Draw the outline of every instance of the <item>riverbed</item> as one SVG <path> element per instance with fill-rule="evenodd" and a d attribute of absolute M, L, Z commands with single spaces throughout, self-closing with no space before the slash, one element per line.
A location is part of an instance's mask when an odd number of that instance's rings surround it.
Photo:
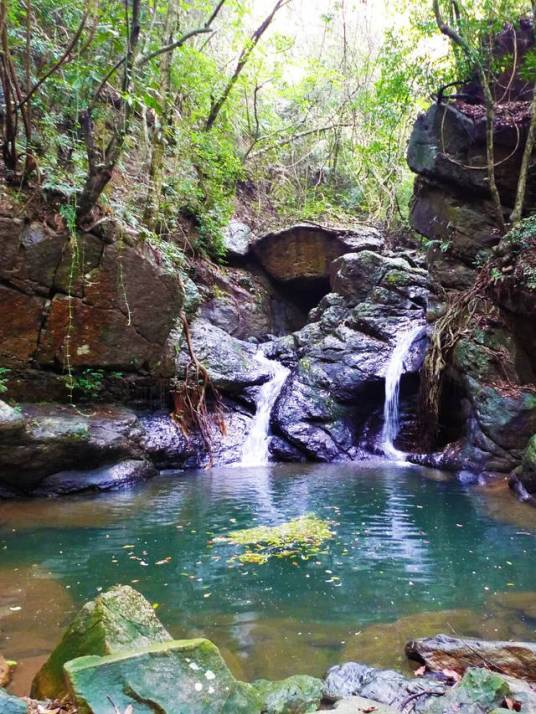
<path fill-rule="evenodd" d="M 441 632 L 497 638 L 534 638 L 536 627 L 536 511 L 519 504 L 500 486 L 490 490 L 465 487 L 441 472 L 380 462 L 374 464 L 304 465 L 275 465 L 253 468 L 219 468 L 202 472 L 170 473 L 130 490 L 93 496 L 2 502 L 0 508 L 0 652 L 22 663 L 13 687 L 25 694 L 30 677 L 56 643 L 61 632 L 81 603 L 116 583 L 131 584 L 148 598 L 162 621 L 175 637 L 207 636 L 219 646 L 235 674 L 246 679 L 281 677 L 299 672 L 320 675 L 330 665 L 353 658 L 377 666 L 407 667 L 402 648 L 408 638 Z M 276 525 L 309 512 L 329 522 L 333 535 L 311 558 L 273 558 L 261 565 L 243 564 L 236 558 L 241 548 L 217 539 L 235 530 L 260 525 Z"/>

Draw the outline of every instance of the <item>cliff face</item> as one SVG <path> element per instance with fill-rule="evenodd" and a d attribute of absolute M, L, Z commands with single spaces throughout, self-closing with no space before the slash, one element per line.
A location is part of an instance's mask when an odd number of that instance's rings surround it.
<path fill-rule="evenodd" d="M 427 259 L 430 274 L 440 287 L 439 298 L 429 303 L 428 318 L 433 324 L 461 296 L 474 289 L 486 269 L 489 276 L 485 289 L 476 292 L 471 306 L 472 314 L 452 349 L 447 353 L 448 363 L 444 375 L 443 397 L 440 406 L 440 451 L 433 458 L 419 457 L 420 461 L 481 473 L 508 473 L 519 464 L 530 438 L 536 431 L 536 353 L 534 349 L 534 317 L 536 305 L 536 284 L 530 267 L 535 261 L 535 228 L 531 222 L 525 223 L 522 241 L 511 234 L 503 237 L 494 220 L 491 202 L 487 191 L 485 129 L 481 108 L 458 102 L 454 105 L 436 104 L 416 121 L 407 155 L 410 166 L 417 174 L 411 216 L 413 227 L 428 240 Z M 506 212 L 513 204 L 527 125 L 526 102 L 517 102 L 517 119 L 499 109 L 495 134 L 498 185 Z M 536 175 L 531 173 L 528 184 L 527 213 L 536 209 Z"/>
<path fill-rule="evenodd" d="M 173 365 L 166 357 L 166 343 L 183 303 L 182 287 L 177 275 L 166 268 L 161 255 L 144 242 L 91 233 L 72 235 L 64 231 L 54 231 L 44 222 L 28 222 L 4 215 L 0 217 L 0 239 L 2 246 L 0 266 L 0 365 L 10 370 L 10 397 L 34 400 L 60 398 L 65 391 L 65 369 L 75 371 L 99 368 L 155 377 L 170 377 L 173 373 Z"/>

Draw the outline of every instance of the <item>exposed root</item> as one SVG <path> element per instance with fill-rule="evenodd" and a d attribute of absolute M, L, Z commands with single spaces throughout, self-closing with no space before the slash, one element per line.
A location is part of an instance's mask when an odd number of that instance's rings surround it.
<path fill-rule="evenodd" d="M 475 321 L 476 316 L 488 311 L 489 302 L 488 292 L 492 279 L 492 270 L 495 262 L 489 261 L 478 274 L 473 286 L 469 290 L 448 294 L 445 313 L 436 322 L 430 340 L 430 346 L 423 365 L 419 398 L 419 414 L 426 447 L 432 446 L 437 436 L 439 425 L 439 409 L 442 393 L 444 373 L 456 344 Z"/>
<path fill-rule="evenodd" d="M 207 370 L 196 357 L 191 338 L 189 324 L 185 313 L 181 312 L 180 317 L 190 358 L 190 362 L 185 369 L 184 379 L 177 383 L 172 393 L 174 404 L 172 417 L 183 433 L 187 438 L 195 430 L 199 431 L 212 463 L 212 436 L 214 425 L 223 436 L 226 432 L 226 427 L 221 396 L 211 380 Z"/>

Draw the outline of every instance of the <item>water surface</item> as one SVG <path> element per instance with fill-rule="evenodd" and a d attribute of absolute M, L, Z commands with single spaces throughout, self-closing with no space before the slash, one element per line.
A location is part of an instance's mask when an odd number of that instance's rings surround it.
<path fill-rule="evenodd" d="M 220 646 L 235 673 L 246 678 L 283 676 L 298 672 L 321 674 L 327 666 L 352 657 L 372 664 L 405 667 L 402 646 L 409 637 L 442 631 L 491 637 L 533 637 L 536 626 L 536 511 L 520 506 L 500 489 L 489 493 L 467 489 L 438 472 L 383 463 L 366 467 L 359 465 L 278 465 L 256 468 L 224 468 L 164 476 L 133 489 L 105 495 L 0 503 L 0 650 L 7 657 L 26 661 L 15 687 L 23 690 L 22 674 L 27 678 L 56 642 L 60 632 L 80 604 L 115 583 L 132 584 L 153 603 L 160 618 L 175 636 L 207 635 Z M 331 521 L 335 536 L 318 555 L 308 560 L 273 559 L 263 565 L 243 565 L 230 559 L 240 550 L 231 545 L 214 543 L 213 539 L 235 529 L 280 523 L 309 512 Z"/>

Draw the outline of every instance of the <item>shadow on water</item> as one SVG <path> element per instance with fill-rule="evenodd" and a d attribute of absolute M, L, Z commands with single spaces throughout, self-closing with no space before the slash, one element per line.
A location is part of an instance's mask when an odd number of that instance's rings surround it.
<path fill-rule="evenodd" d="M 377 665 L 404 667 L 403 645 L 408 638 L 442 631 L 489 637 L 533 637 L 536 613 L 531 610 L 536 584 L 536 513 L 526 506 L 521 519 L 515 499 L 466 489 L 440 472 L 426 472 L 416 467 L 379 463 L 366 465 L 279 465 L 255 468 L 220 468 L 203 472 L 162 476 L 143 486 L 113 494 L 72 499 L 0 503 L 0 649 L 6 656 L 26 662 L 14 687 L 25 694 L 28 678 L 42 657 L 56 644 L 61 630 L 79 604 L 115 583 L 133 584 L 154 604 L 163 622 L 175 636 L 206 635 L 220 646 L 235 673 L 247 679 L 259 676 L 279 677 L 298 672 L 322 673 L 331 664 L 351 658 Z M 231 557 L 239 552 L 236 546 L 214 542 L 214 538 L 239 528 L 282 523 L 308 512 L 330 521 L 335 536 L 309 560 L 272 559 L 264 565 L 242 565 Z M 53 614 L 42 611 L 53 601 Z"/>

